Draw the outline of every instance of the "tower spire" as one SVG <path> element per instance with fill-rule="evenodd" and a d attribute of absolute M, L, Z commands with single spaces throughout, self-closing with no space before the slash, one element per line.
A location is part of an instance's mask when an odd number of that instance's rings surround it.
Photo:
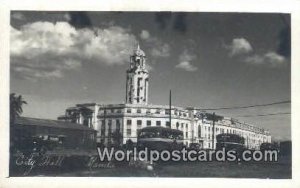
<path fill-rule="evenodd" d="M 140 47 L 139 43 L 137 41 L 136 45 L 136 49 L 134 51 L 132 56 L 130 56 L 130 67 L 127 71 L 126 93 L 126 103 L 135 104 L 147 104 L 148 100 L 148 78 L 149 74 L 147 70 L 145 65 L 146 61 L 146 56 L 144 52 Z"/>

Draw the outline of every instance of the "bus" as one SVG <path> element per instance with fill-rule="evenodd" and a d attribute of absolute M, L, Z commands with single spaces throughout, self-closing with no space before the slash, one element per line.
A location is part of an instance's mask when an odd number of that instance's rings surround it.
<path fill-rule="evenodd" d="M 159 151 L 168 150 L 181 150 L 183 147 L 183 132 L 179 130 L 175 129 L 168 128 L 162 127 L 145 127 L 140 130 L 138 134 L 137 143 L 137 148 L 140 150 L 147 148 L 149 149 L 147 150 L 155 150 Z"/>
<path fill-rule="evenodd" d="M 224 133 L 222 134 L 218 134 L 216 137 L 216 150 L 223 150 L 221 149 L 225 148 L 225 150 L 232 150 L 241 151 L 245 149 L 245 141 L 244 137 L 234 134 Z"/>

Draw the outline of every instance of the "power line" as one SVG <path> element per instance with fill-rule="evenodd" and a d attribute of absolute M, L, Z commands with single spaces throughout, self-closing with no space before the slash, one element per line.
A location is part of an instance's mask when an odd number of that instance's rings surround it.
<path fill-rule="evenodd" d="M 291 103 L 291 101 L 289 100 L 285 100 L 287 101 L 272 102 L 274 103 L 260 104 L 256 105 L 242 106 L 228 107 L 212 108 L 198 108 L 194 110 L 220 110 L 235 109 L 242 109 L 249 108 L 258 107 L 269 106 L 273 105 L 282 104 Z"/>
<path fill-rule="evenodd" d="M 251 115 L 235 116 L 237 117 L 250 117 L 265 116 L 269 116 L 280 115 L 291 114 L 291 112 L 280 112 L 278 113 L 263 114 Z"/>

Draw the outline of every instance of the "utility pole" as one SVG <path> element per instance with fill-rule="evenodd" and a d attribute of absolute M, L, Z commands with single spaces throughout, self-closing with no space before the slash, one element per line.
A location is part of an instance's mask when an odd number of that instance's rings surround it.
<path fill-rule="evenodd" d="M 103 125 L 101 126 L 104 126 L 104 129 L 101 130 L 104 130 L 104 138 L 103 136 L 104 140 L 104 144 L 106 140 L 106 107 L 103 107 L 104 112 L 103 117 Z"/>
<path fill-rule="evenodd" d="M 170 89 L 169 98 L 169 123 L 171 129 L 171 91 Z"/>
<path fill-rule="evenodd" d="M 213 132 L 212 137 L 212 149 L 216 148 L 214 146 L 215 141 L 214 143 L 215 137 L 215 122 L 216 118 L 215 115 L 215 111 L 213 114 L 212 120 L 213 118 L 213 126 L 212 130 L 213 128 L 212 134 Z"/>

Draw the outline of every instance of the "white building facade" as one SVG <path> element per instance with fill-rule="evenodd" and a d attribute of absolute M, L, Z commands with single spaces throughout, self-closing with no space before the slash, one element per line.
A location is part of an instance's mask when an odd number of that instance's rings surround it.
<path fill-rule="evenodd" d="M 69 121 L 86 125 L 97 130 L 97 142 L 101 142 L 108 145 L 113 144 L 125 144 L 127 140 L 137 141 L 137 134 L 140 128 L 151 126 L 158 126 L 167 127 L 183 131 L 184 139 L 184 144 L 188 146 L 191 143 L 199 143 L 205 149 L 214 149 L 216 142 L 216 135 L 223 133 L 228 133 L 237 134 L 245 138 L 245 147 L 253 149 L 259 149 L 260 144 L 266 142 L 271 142 L 271 136 L 269 132 L 265 130 L 232 118 L 223 117 L 215 122 L 213 127 L 213 121 L 205 116 L 206 113 L 193 108 L 186 108 L 164 105 L 156 105 L 148 104 L 149 89 L 149 73 L 146 68 L 146 54 L 138 47 L 130 58 L 130 66 L 127 71 L 126 80 L 126 104 L 98 104 L 94 103 L 78 104 L 74 107 L 67 108 L 65 115 L 58 117 L 59 120 Z M 171 114 L 171 124 L 170 121 L 170 112 Z M 199 114 L 205 115 L 200 117 Z"/>

